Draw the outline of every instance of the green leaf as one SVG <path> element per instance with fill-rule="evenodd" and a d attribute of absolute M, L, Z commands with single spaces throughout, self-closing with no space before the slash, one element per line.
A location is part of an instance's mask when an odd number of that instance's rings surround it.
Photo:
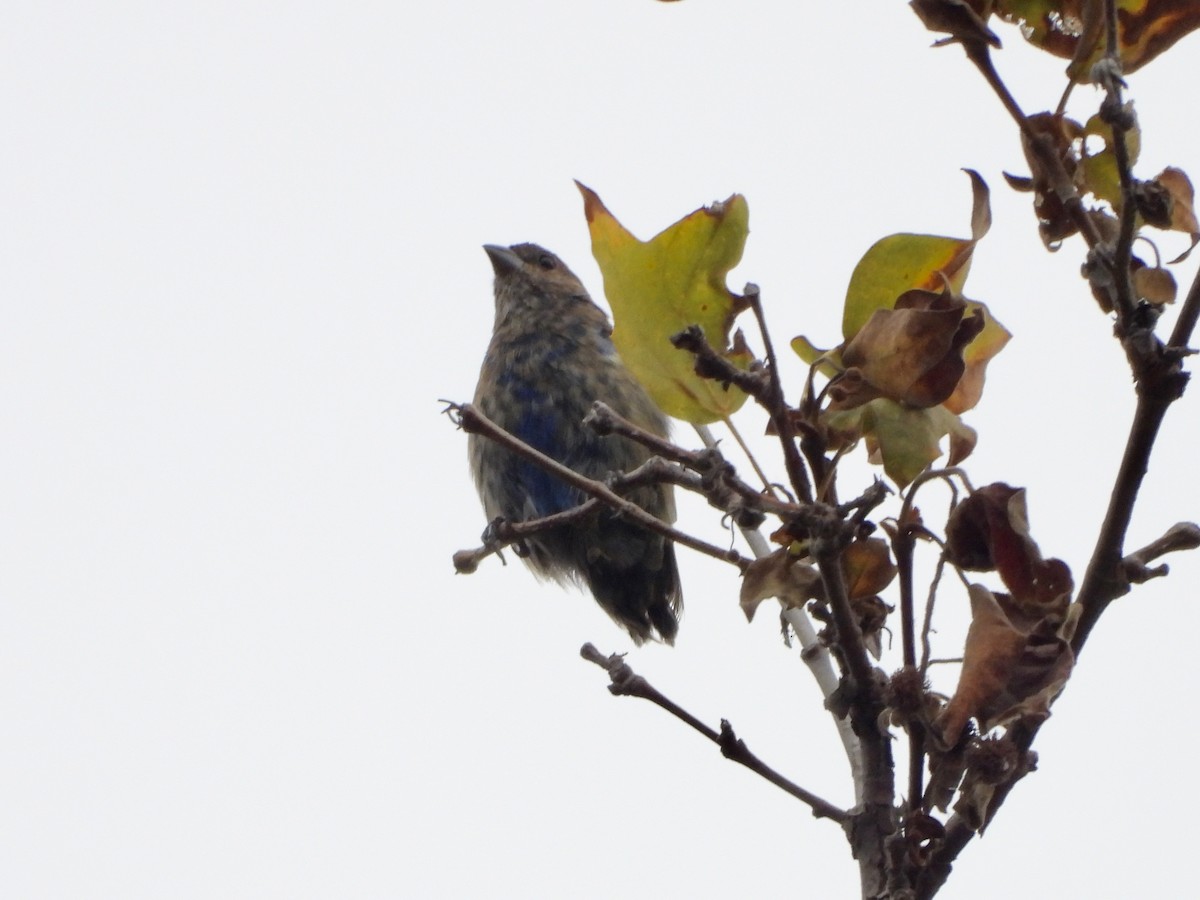
<path fill-rule="evenodd" d="M 867 445 L 870 462 L 883 465 L 886 474 L 903 490 L 931 463 L 941 455 L 940 442 L 943 437 L 950 436 L 950 465 L 957 464 L 973 450 L 976 440 L 976 433 L 942 405 L 921 409 L 909 409 L 887 398 L 879 398 L 854 409 L 831 413 L 825 421 L 834 444 L 848 444 L 861 437 Z"/>
<path fill-rule="evenodd" d="M 839 347 L 832 350 L 823 350 L 815 346 L 805 336 L 799 336 L 791 340 L 790 345 L 795 353 L 808 365 L 817 365 L 819 372 L 827 377 L 832 377 L 842 371 L 843 367 L 841 360 Z"/>

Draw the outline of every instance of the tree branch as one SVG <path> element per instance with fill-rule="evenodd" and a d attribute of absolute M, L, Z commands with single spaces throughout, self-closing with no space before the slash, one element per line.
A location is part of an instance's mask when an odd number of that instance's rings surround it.
<path fill-rule="evenodd" d="M 591 643 L 583 644 L 580 652 L 582 657 L 606 670 L 611 680 L 608 690 L 615 695 L 638 697 L 649 701 L 662 708 L 718 745 L 725 757 L 746 767 L 810 807 L 817 818 L 828 818 L 844 826 L 850 821 L 850 814 L 846 811 L 780 775 L 752 753 L 741 739 L 737 738 L 729 721 L 722 720 L 719 732 L 711 728 L 661 693 L 643 677 L 636 674 L 626 662 L 623 654 L 603 655 Z"/>
<path fill-rule="evenodd" d="M 1130 582 L 1141 583 L 1155 577 L 1165 576 L 1169 571 L 1166 564 L 1151 568 L 1149 564 L 1167 553 L 1200 548 L 1200 526 L 1190 522 L 1180 522 L 1173 526 L 1159 538 L 1124 558 L 1121 564 L 1125 574 Z"/>
<path fill-rule="evenodd" d="M 839 678 L 834 668 L 829 650 L 821 641 L 807 611 L 802 607 L 786 606 L 781 613 L 782 619 L 792 630 L 799 640 L 801 648 L 800 657 L 812 675 L 826 701 L 833 697 L 839 687 Z M 855 793 L 856 803 L 861 802 L 863 781 L 860 744 L 849 721 L 829 709 L 841 740 L 851 772 Z M 756 558 L 761 559 L 770 555 L 771 549 L 758 529 L 741 526 L 742 533 Z M 716 452 L 716 441 L 707 426 L 693 426 L 708 450 Z"/>
<path fill-rule="evenodd" d="M 745 286 L 745 298 L 754 312 L 763 337 L 767 359 L 766 371 L 740 369 L 715 350 L 708 342 L 701 328 L 694 325 L 672 336 L 671 341 L 674 346 L 692 353 L 696 359 L 695 372 L 700 376 L 738 387 L 754 399 L 767 413 L 780 439 L 785 466 L 792 489 L 802 502 L 813 501 L 812 484 L 804 465 L 797 442 L 795 426 L 785 400 L 773 345 L 767 330 L 758 287 L 752 283 Z"/>
<path fill-rule="evenodd" d="M 810 540 L 810 552 L 816 561 L 837 631 L 834 647 L 848 673 L 842 684 L 853 730 L 861 742 L 862 801 L 856 806 L 854 821 L 849 833 L 853 853 L 858 862 L 864 898 L 882 896 L 887 883 L 891 857 L 887 851 L 888 838 L 898 829 L 894 800 L 894 770 L 889 737 L 881 728 L 880 719 L 885 709 L 881 687 L 882 675 L 871 664 L 859 625 L 850 602 L 841 568 L 841 551 L 845 540 L 844 523 L 832 514 L 825 529 L 814 532 Z"/>
<path fill-rule="evenodd" d="M 779 367 L 772 340 L 767 327 L 759 287 L 749 282 L 744 289 L 744 295 L 754 313 L 764 345 L 764 351 L 767 358 L 768 389 L 766 397 L 757 399 L 763 401 L 780 440 L 786 470 L 794 491 L 801 501 L 810 502 L 814 499 L 811 482 L 801 457 L 791 411 L 786 402 L 781 380 Z"/>
<path fill-rule="evenodd" d="M 1173 330 L 1168 343 L 1168 350 L 1182 355 L 1190 352 L 1187 347 L 1200 315 L 1200 269 L 1198 269 L 1184 302 L 1181 307 Z"/>
<path fill-rule="evenodd" d="M 622 516 L 677 543 L 724 562 L 732 564 L 744 571 L 750 562 L 735 551 L 711 544 L 677 529 L 644 510 L 636 504 L 622 497 L 605 484 L 586 477 L 561 464 L 520 440 L 497 425 L 471 404 L 454 405 L 450 407 L 464 431 L 481 435 L 497 443 L 540 467 L 618 512 Z"/>

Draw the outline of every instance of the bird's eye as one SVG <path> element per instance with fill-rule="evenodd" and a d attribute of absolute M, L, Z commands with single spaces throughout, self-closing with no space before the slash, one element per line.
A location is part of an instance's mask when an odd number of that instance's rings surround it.
<path fill-rule="evenodd" d="M 539 266 L 545 270 L 552 270 L 556 268 L 557 262 L 556 258 L 554 256 L 547 254 L 543 254 L 538 259 Z"/>

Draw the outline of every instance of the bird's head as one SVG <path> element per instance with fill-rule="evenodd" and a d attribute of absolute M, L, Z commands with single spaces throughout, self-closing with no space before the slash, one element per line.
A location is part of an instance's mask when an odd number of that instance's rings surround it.
<path fill-rule="evenodd" d="M 592 305 L 588 292 L 576 275 L 555 255 L 537 244 L 523 243 L 507 247 L 489 244 L 484 246 L 495 272 L 495 292 L 498 315 L 503 315 L 507 308 L 515 305 L 532 307 L 548 313 L 561 304 L 574 305 L 581 303 Z"/>

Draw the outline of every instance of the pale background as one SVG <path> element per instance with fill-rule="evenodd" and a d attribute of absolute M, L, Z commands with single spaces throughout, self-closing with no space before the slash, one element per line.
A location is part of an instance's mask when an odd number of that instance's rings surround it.
<path fill-rule="evenodd" d="M 603 675 L 575 655 L 586 639 L 611 652 L 629 644 L 591 603 L 491 560 L 474 577 L 453 576 L 450 553 L 475 543 L 484 523 L 465 466 L 465 440 L 440 413 L 439 398 L 469 400 L 491 323 L 490 270 L 480 243 L 538 240 L 563 256 L 600 295 L 574 177 L 594 187 L 632 230 L 646 238 L 696 207 L 739 190 L 750 199 L 752 238 L 731 283 L 759 282 L 780 344 L 797 333 L 836 343 L 844 286 L 855 261 L 874 240 L 896 230 L 968 234 L 970 165 L 991 183 L 996 222 L 967 285 L 1015 334 L 970 422 L 981 431 L 972 476 L 1029 486 L 1034 535 L 1079 574 L 1105 502 L 1132 405 L 1127 366 L 1079 276 L 1081 243 L 1043 252 L 1026 198 L 1006 189 L 1000 170 L 1026 172 L 1012 125 L 957 48 L 938 50 L 906 5 L 689 1 L 460 2 L 9 5 L 0 32 L 0 416 L 0 890 L 6 897 L 534 897 L 856 897 L 856 872 L 840 833 L 647 704 L 608 696 Z M 1194 883 L 1195 718 L 1196 557 L 1110 610 L 1038 744 L 1042 769 L 1020 786 L 988 835 L 964 854 L 946 897 L 1177 897 Z M 752 748 L 796 780 L 842 804 L 850 801 L 844 761 L 807 671 L 780 641 L 769 609 L 748 627 L 737 607 L 734 570 L 683 554 L 687 610 L 678 647 L 637 650 L 632 664 L 707 722 L 729 717 Z M 1200 149 L 1187 95 L 1200 46 L 1194 35 L 1130 81 L 1144 129 L 1143 176 L 1172 163 L 1200 174 Z M 1190 393 L 1171 414 L 1130 539 L 1135 547 L 1200 511 L 1196 476 L 1197 398 Z M 1001 69 L 1030 112 L 1056 103 L 1062 63 L 1035 55 L 1007 28 Z M 683 503 L 683 523 L 722 540 L 701 506 Z M 947 654 L 963 611 L 947 599 Z M 789 362 L 793 397 L 804 370 Z"/>

